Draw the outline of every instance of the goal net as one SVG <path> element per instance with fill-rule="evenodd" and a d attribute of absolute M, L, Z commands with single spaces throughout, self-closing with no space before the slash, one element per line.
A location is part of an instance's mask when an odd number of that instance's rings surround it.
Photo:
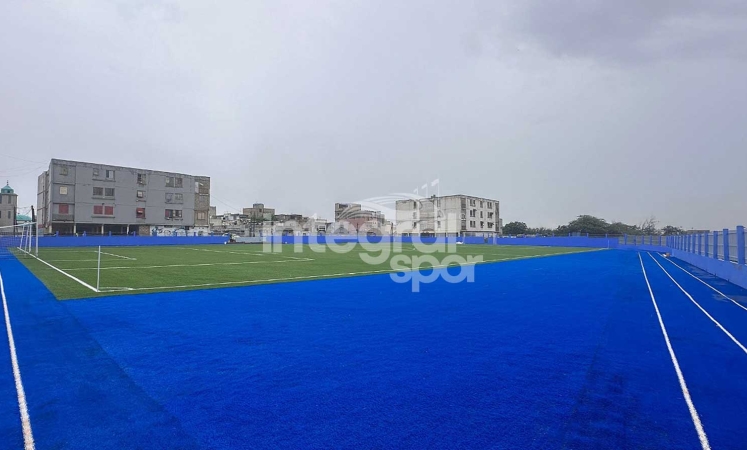
<path fill-rule="evenodd" d="M 23 224 L 6 226 L 0 227 L 0 259 L 6 259 L 14 257 L 24 257 L 30 255 L 38 256 L 38 236 L 35 222 Z"/>

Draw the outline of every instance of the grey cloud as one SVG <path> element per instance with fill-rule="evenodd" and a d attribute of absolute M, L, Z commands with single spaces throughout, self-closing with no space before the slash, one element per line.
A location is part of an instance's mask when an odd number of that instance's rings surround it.
<path fill-rule="evenodd" d="M 557 1 L 530 0 L 516 3 L 513 7 L 496 9 L 493 3 L 478 4 L 483 14 L 481 22 L 483 29 L 493 30 L 493 38 L 510 40 L 518 45 L 531 44 L 557 57 L 583 58 L 611 63 L 637 63 L 682 58 L 706 58 L 723 57 L 743 59 L 747 56 L 747 40 L 744 33 L 747 28 L 747 3 L 740 1 L 660 0 L 634 0 L 619 2 L 597 0 Z"/>

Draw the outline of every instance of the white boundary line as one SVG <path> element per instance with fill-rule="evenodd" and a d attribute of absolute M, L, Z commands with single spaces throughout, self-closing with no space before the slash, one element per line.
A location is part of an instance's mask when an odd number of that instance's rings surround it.
<path fill-rule="evenodd" d="M 115 254 L 111 253 L 103 252 L 102 250 L 101 254 L 112 256 L 123 259 L 128 260 L 137 260 L 136 258 L 128 257 Z M 96 252 L 94 251 L 94 253 L 98 253 Z"/>
<path fill-rule="evenodd" d="M 45 261 L 30 253 L 23 250 L 20 250 L 42 263 L 70 278 L 89 289 L 95 292 L 98 292 L 98 290 L 92 286 L 75 277 Z"/>
<path fill-rule="evenodd" d="M 284 260 L 266 261 L 268 260 L 256 261 L 228 262 L 220 263 L 208 263 L 186 264 L 157 265 L 145 266 L 123 266 L 101 267 L 100 270 L 138 269 L 168 268 L 175 267 L 193 267 L 216 266 L 241 265 L 252 264 L 263 264 L 284 263 L 299 262 L 314 261 L 314 259 L 308 258 L 304 259 L 300 258 L 289 260 Z M 70 271 L 97 270 L 99 268 L 88 267 L 84 267 L 82 268 L 68 268 L 64 270 Z"/>
<path fill-rule="evenodd" d="M 740 342 L 727 330 L 706 311 L 701 305 L 697 303 L 694 299 L 688 292 L 684 290 L 680 284 L 671 276 L 651 253 L 647 253 L 654 261 L 684 294 L 720 329 L 736 344 L 747 354 L 747 348 Z"/>
<path fill-rule="evenodd" d="M 693 402 L 677 359 L 672 346 L 657 303 L 650 284 L 647 275 L 640 253 L 638 255 L 644 277 L 659 323 L 667 347 L 684 397 L 703 450 L 710 450 L 710 445 L 708 439 L 699 416 Z"/>
<path fill-rule="evenodd" d="M 720 295 L 732 302 L 739 307 L 747 311 L 747 307 L 737 302 L 722 292 L 701 279 L 679 265 L 675 263 L 668 258 L 667 259 L 668 261 L 689 275 L 702 283 Z"/>
<path fill-rule="evenodd" d="M 3 307 L 5 318 L 5 323 L 8 337 L 12 367 L 17 393 L 24 443 L 24 450 L 34 450 L 35 446 L 28 409 L 25 392 L 22 382 L 19 364 L 18 363 L 16 350 L 4 287 L 2 277 L 0 274 L 0 292 L 2 296 Z"/>

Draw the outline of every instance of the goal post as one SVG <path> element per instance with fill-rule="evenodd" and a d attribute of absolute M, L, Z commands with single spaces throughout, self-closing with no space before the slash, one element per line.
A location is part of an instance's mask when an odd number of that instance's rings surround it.
<path fill-rule="evenodd" d="M 0 226 L 0 259 L 7 259 L 13 257 L 22 257 L 30 255 L 38 256 L 38 235 L 35 222 L 5 226 Z"/>

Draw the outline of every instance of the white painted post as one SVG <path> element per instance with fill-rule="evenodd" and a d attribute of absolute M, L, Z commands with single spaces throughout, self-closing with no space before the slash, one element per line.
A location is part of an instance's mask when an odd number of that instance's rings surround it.
<path fill-rule="evenodd" d="M 100 292 L 100 275 L 101 255 L 101 246 L 99 246 L 98 249 L 98 256 L 97 271 L 97 275 L 96 292 Z"/>

